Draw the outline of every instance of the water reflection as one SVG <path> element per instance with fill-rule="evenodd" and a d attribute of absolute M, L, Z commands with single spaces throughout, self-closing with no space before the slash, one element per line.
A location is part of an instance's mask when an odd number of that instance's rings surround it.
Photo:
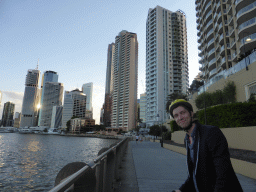
<path fill-rule="evenodd" d="M 68 137 L 49 135 L 29 135 L 12 133 L 10 134 L 0 135 L 0 142 L 1 146 L 0 151 L 0 173 L 1 177 L 0 182 L 0 191 L 49 191 L 54 185 L 54 181 L 57 174 L 66 164 L 77 161 L 81 161 L 87 163 L 91 161 L 96 157 L 99 150 L 104 147 L 108 147 L 117 140 L 111 140 L 95 138 L 75 137 Z"/>

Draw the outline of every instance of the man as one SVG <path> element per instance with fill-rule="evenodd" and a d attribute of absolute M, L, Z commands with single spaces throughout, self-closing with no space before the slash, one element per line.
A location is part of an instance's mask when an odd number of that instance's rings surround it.
<path fill-rule="evenodd" d="M 193 109 L 190 103 L 185 100 L 181 99 L 177 99 L 171 103 L 170 108 L 169 106 L 171 116 L 173 117 L 179 127 L 180 127 L 187 132 L 185 139 L 187 154 L 188 178 L 182 186 L 175 192 L 231 192 L 235 191 L 238 192 L 243 191 L 231 164 L 229 151 L 227 141 L 224 135 L 218 127 L 211 126 L 207 125 L 202 125 L 193 119 Z"/>

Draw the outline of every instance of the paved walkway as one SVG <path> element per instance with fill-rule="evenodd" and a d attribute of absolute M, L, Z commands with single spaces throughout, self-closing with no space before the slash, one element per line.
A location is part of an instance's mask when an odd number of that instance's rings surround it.
<path fill-rule="evenodd" d="M 148 141 L 138 142 L 137 145 L 135 141 L 130 141 L 128 147 L 127 152 L 125 156 L 121 165 L 120 173 L 121 181 L 117 190 L 115 191 L 130 192 L 169 192 L 180 187 L 183 183 L 187 177 L 186 156 L 161 147 L 159 143 L 155 143 Z M 256 192 L 256 180 L 237 174 L 239 180 L 243 188 L 244 192 Z"/>

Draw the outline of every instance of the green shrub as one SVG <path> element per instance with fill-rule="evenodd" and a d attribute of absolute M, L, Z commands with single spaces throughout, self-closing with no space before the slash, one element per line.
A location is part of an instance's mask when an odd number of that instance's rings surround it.
<path fill-rule="evenodd" d="M 170 122 L 171 130 L 172 133 L 176 131 L 182 130 L 181 129 L 177 124 L 175 120 L 171 120 Z"/>
<path fill-rule="evenodd" d="M 232 81 L 231 81 L 227 82 L 227 83 L 223 90 L 224 99 L 224 103 L 232 103 L 236 102 L 236 87 L 234 82 Z"/>
<path fill-rule="evenodd" d="M 256 120 L 255 116 L 256 112 L 256 103 L 230 103 L 232 104 L 228 104 L 220 105 L 209 108 L 206 109 L 207 123 L 208 125 L 212 125 L 217 126 L 220 128 L 240 127 L 255 126 L 256 124 Z M 196 115 L 199 121 L 203 124 L 205 124 L 204 110 L 201 110 L 196 113 Z"/>
<path fill-rule="evenodd" d="M 236 102 L 236 87 L 234 83 L 235 82 L 228 81 L 223 90 L 216 90 L 216 91 L 211 93 L 207 92 L 205 92 L 197 96 L 196 100 L 195 98 L 195 103 L 198 109 L 203 109 L 204 107 L 204 101 L 205 103 L 205 107 L 215 106 L 216 105 L 223 104 L 232 103 Z"/>
<path fill-rule="evenodd" d="M 172 136 L 172 132 L 170 131 L 166 131 L 168 132 L 163 133 L 163 139 L 166 140 L 171 140 Z"/>

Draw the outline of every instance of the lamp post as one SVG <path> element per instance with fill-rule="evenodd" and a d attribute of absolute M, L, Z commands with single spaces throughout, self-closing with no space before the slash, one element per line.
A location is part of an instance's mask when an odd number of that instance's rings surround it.
<path fill-rule="evenodd" d="M 162 124 L 162 120 L 161 122 L 161 140 L 160 138 L 161 147 L 163 147 L 163 135 Z M 160 117 L 159 115 L 159 111 L 162 113 L 162 111 L 163 110 L 159 110 L 157 116 L 159 118 Z M 163 118 L 163 114 L 162 114 L 162 118 Z M 158 121 L 160 120 L 158 118 Z"/>
<path fill-rule="evenodd" d="M 205 85 L 206 87 L 205 82 L 204 80 L 204 86 L 203 84 L 204 88 L 204 113 L 205 121 L 205 125 L 207 125 L 207 121 L 206 112 L 206 107 L 205 96 L 206 92 L 205 87 L 206 89 Z"/>
<path fill-rule="evenodd" d="M 245 58 L 245 62 L 246 70 L 248 70 L 248 68 L 246 60 L 245 46 L 245 41 L 247 42 L 251 41 L 251 39 L 249 35 L 248 36 L 246 40 L 244 39 L 244 37 L 245 39 L 244 34 L 250 34 L 247 32 L 243 32 L 243 45 L 244 43 L 243 49 Z M 250 65 L 250 59 L 248 56 L 249 62 Z"/>

